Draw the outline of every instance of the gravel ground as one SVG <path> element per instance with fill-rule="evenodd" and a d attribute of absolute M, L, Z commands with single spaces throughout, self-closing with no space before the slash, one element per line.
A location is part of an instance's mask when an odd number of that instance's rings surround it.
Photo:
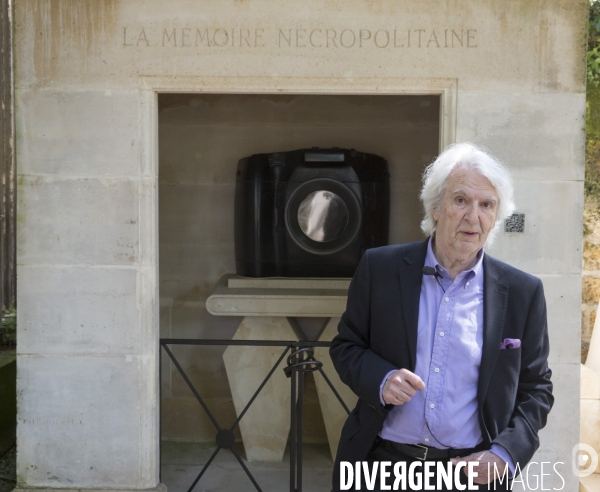
<path fill-rule="evenodd" d="M 15 488 L 16 482 L 16 447 L 14 447 L 4 455 L 0 457 L 0 492 L 11 492 Z"/>

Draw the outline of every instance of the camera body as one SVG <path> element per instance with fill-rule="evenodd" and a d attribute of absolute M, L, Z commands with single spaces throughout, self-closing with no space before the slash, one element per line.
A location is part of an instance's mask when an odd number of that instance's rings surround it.
<path fill-rule="evenodd" d="M 337 148 L 325 149 L 313 148 L 266 154 L 257 154 L 241 159 L 238 164 L 235 194 L 235 214 L 234 221 L 236 268 L 239 275 L 253 277 L 287 276 L 294 277 L 352 277 L 365 249 L 388 244 L 390 192 L 387 161 L 377 155 Z"/>

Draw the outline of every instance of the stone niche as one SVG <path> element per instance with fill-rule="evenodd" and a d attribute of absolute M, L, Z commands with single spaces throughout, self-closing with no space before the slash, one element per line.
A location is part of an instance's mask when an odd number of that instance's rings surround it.
<path fill-rule="evenodd" d="M 346 147 L 377 154 L 387 158 L 391 176 L 391 204 L 390 243 L 420 240 L 421 205 L 418 198 L 423 170 L 440 150 L 440 97 L 435 95 L 412 96 L 302 95 L 240 95 L 160 94 L 158 98 L 159 159 L 159 259 L 161 336 L 176 338 L 231 338 L 242 318 L 213 316 L 204 309 L 206 299 L 222 274 L 235 272 L 233 229 L 233 210 L 236 166 L 239 159 L 252 154 L 312 147 Z M 163 439 L 212 440 L 216 432 L 177 370 L 163 353 L 161 427 Z M 209 409 L 223 416 L 224 422 L 234 422 L 235 416 L 222 358 L 224 347 L 173 347 L 174 353 L 202 396 L 210 400 Z M 312 377 L 308 375 L 307 405 L 304 430 L 306 442 L 324 442 L 325 435 Z M 322 325 L 323 319 L 300 319 L 306 332 Z"/>
<path fill-rule="evenodd" d="M 524 233 L 501 233 L 489 253 L 542 278 L 547 297 L 555 402 L 534 461 L 559 462 L 566 490 L 577 490 L 577 479 L 571 472 L 571 451 L 579 440 L 579 374 L 585 90 L 585 50 L 588 0 L 465 0 L 446 2 L 401 0 L 205 1 L 177 0 L 21 0 L 14 3 L 15 112 L 18 185 L 18 488 L 151 490 L 159 485 L 160 401 L 159 336 L 228 337 L 238 320 L 209 316 L 203 302 L 221 274 L 234 271 L 232 232 L 233 177 L 237 159 L 252 153 L 315 146 L 351 147 L 380 154 L 389 160 L 392 178 L 391 242 L 419 239 L 419 174 L 440 148 L 460 140 L 485 145 L 508 165 L 515 178 L 517 211 L 525 216 Z M 208 430 L 179 378 L 166 363 L 163 367 L 163 435 L 204 439 Z M 205 385 L 215 408 L 225 416 L 233 414 L 219 351 L 182 349 L 178 353 L 196 383 Z M 545 477 L 543 488 L 562 487 L 560 476 Z M 180 425 L 166 425 L 166 416 L 182 416 Z M 310 418 L 317 430 L 320 416 L 313 405 Z"/>

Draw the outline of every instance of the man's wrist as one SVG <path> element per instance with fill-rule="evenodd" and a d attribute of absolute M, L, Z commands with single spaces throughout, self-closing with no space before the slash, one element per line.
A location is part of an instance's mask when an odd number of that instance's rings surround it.
<path fill-rule="evenodd" d="M 384 406 L 388 404 L 384 399 L 383 396 L 383 390 L 386 382 L 390 375 L 394 373 L 398 369 L 394 369 L 394 370 L 389 371 L 384 377 L 380 386 L 379 396 L 381 405 Z"/>
<path fill-rule="evenodd" d="M 513 478 L 515 474 L 515 466 L 509 453 L 504 447 L 498 444 L 492 444 L 490 451 L 504 461 L 508 467 L 509 471 L 508 478 Z M 502 474 L 505 470 L 497 470 Z"/>

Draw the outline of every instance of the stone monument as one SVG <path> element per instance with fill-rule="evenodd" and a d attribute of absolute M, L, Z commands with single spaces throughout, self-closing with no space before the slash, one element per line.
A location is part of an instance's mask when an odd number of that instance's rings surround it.
<path fill-rule="evenodd" d="M 548 303 L 552 369 L 556 400 L 535 461 L 564 462 L 565 490 L 576 490 L 578 480 L 569 470 L 571 448 L 579 441 L 579 353 L 585 97 L 585 50 L 588 0 L 511 1 L 463 0 L 455 2 L 386 0 L 376 2 L 320 0 L 290 1 L 247 0 L 243 2 L 130 0 L 24 0 L 15 2 L 15 100 L 18 183 L 18 488 L 153 490 L 159 485 L 159 230 L 175 227 L 158 221 L 159 163 L 159 93 L 236 95 L 376 96 L 377 112 L 364 107 L 363 123 L 388 142 L 420 127 L 417 119 L 387 134 L 388 124 L 378 126 L 383 97 L 429 95 L 439 101 L 439 133 L 436 151 L 455 141 L 470 141 L 487 146 L 511 168 L 516 180 L 516 201 L 525 221 L 501 234 L 490 253 L 542 278 Z M 393 210 L 418 217 L 418 174 L 433 156 L 424 155 L 405 167 L 399 160 L 392 176 L 392 241 L 418 236 L 416 227 L 405 234 Z M 202 184 L 207 206 L 218 210 L 230 206 L 216 166 Z M 198 283 L 201 292 L 211 289 L 219 278 L 220 251 L 228 248 L 216 238 L 207 253 L 215 258 Z M 546 477 L 545 487 L 561 486 L 559 476 Z M 190 227 L 181 215 L 173 218 L 180 230 Z M 198 170 L 209 165 L 199 150 Z M 398 206 L 405 197 L 415 204 L 412 208 Z M 197 234 L 212 232 L 207 224 Z"/>

